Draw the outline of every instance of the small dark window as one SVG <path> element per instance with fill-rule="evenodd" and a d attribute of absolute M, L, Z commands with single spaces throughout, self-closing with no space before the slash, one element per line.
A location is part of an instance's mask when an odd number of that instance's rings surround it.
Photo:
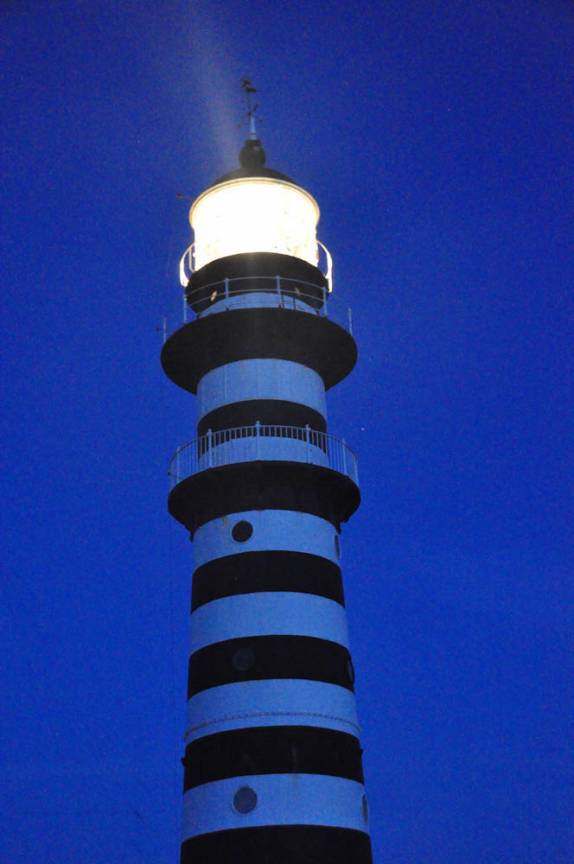
<path fill-rule="evenodd" d="M 257 805 L 257 800 L 258 800 L 256 792 L 250 786 L 243 786 L 236 791 L 233 798 L 233 807 L 237 813 L 244 814 L 252 812 Z"/>
<path fill-rule="evenodd" d="M 231 533 L 233 538 L 237 542 L 245 542 L 253 535 L 253 527 L 251 523 L 247 521 L 240 521 L 234 525 Z"/>
<path fill-rule="evenodd" d="M 232 658 L 232 665 L 235 670 L 239 672 L 247 672 L 252 668 L 255 662 L 255 655 L 253 649 L 248 646 L 243 646 L 236 650 Z"/>
<path fill-rule="evenodd" d="M 362 814 L 364 822 L 368 824 L 369 814 L 369 810 L 367 796 L 363 794 L 362 799 Z"/>
<path fill-rule="evenodd" d="M 341 551 L 340 540 L 338 533 L 335 536 L 335 551 L 337 559 L 340 559 L 341 555 Z"/>

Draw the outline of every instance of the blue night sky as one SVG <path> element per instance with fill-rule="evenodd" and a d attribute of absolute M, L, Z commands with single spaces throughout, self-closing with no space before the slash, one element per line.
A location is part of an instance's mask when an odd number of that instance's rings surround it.
<path fill-rule="evenodd" d="M 335 292 L 342 309 L 351 306 L 360 359 L 354 374 L 330 393 L 330 431 L 346 438 L 358 453 L 364 503 L 343 534 L 344 567 L 376 864 L 571 864 L 574 856 L 572 724 L 572 249 L 574 6 L 566 0 L 385 0 L 378 3 L 143 0 L 4 0 L 1 7 L 3 224 L 1 265 L 5 324 L 2 623 L 3 680 L 0 859 L 7 864 L 176 864 L 179 842 L 191 552 L 187 533 L 166 514 L 167 460 L 194 432 L 194 400 L 163 377 L 159 363 L 162 315 L 173 330 L 181 322 L 177 259 L 190 240 L 186 201 L 235 164 L 242 139 L 240 77 L 247 74 L 259 87 L 262 138 L 271 164 L 314 193 L 323 211 L 319 234 L 335 258 Z"/>

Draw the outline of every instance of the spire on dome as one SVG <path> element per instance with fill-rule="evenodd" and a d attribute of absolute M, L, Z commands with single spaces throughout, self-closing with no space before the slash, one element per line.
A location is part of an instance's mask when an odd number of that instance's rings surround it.
<path fill-rule="evenodd" d="M 258 105 L 253 102 L 254 95 L 257 91 L 250 80 L 244 77 L 241 82 L 241 88 L 245 95 L 246 107 L 247 109 L 246 114 L 249 127 L 248 140 L 258 140 L 258 137 L 256 129 L 256 120 L 255 115 L 258 108 Z"/>
<path fill-rule="evenodd" d="M 241 84 L 241 88 L 245 95 L 247 109 L 246 114 L 248 122 L 248 135 L 239 155 L 239 160 L 242 167 L 249 170 L 255 170 L 262 167 L 265 163 L 266 159 L 266 155 L 257 133 L 256 122 L 256 113 L 258 106 L 253 100 L 254 95 L 257 91 L 249 79 L 243 78 Z"/>

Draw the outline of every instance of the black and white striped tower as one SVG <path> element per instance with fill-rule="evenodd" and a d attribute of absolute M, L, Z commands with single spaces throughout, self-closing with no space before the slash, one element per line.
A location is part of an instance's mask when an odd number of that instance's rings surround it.
<path fill-rule="evenodd" d="M 161 363 L 170 380 L 199 398 L 197 438 L 177 451 L 171 463 L 170 513 L 190 531 L 194 547 L 187 725 L 185 738 L 182 864 L 367 864 L 372 861 L 354 690 L 354 673 L 349 651 L 340 564 L 340 528 L 360 504 L 355 458 L 344 442 L 327 433 L 325 392 L 353 370 L 357 350 L 350 331 L 330 317 L 330 257 L 325 275 L 320 268 L 316 233 L 319 211 L 314 198 L 284 175 L 265 167 L 265 155 L 253 127 L 240 155 L 241 167 L 219 179 L 196 199 L 189 212 L 195 240 L 181 262 L 189 318 L 164 344 Z"/>

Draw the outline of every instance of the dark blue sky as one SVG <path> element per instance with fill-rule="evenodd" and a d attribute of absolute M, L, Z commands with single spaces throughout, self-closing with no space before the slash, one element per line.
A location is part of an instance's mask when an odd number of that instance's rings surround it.
<path fill-rule="evenodd" d="M 351 306 L 361 358 L 355 373 L 330 395 L 330 428 L 357 448 L 364 504 L 344 532 L 344 571 L 377 864 L 570 864 L 574 856 L 572 723 L 572 246 L 574 6 L 566 0 L 388 0 L 378 3 L 185 2 L 4 0 L 0 12 L 2 80 L 2 271 L 5 353 L 3 605 L 3 753 L 0 859 L 8 864 L 176 864 L 179 833 L 191 546 L 166 511 L 167 461 L 175 447 L 193 436 L 193 400 L 162 376 L 159 364 L 161 318 L 179 324 L 178 256 L 189 241 L 184 193 L 194 195 L 235 163 L 242 136 L 238 79 L 247 73 L 260 87 L 261 133 L 272 166 L 290 175 L 316 195 L 322 209 L 320 235 L 335 257 L 335 289 L 342 306 Z"/>

